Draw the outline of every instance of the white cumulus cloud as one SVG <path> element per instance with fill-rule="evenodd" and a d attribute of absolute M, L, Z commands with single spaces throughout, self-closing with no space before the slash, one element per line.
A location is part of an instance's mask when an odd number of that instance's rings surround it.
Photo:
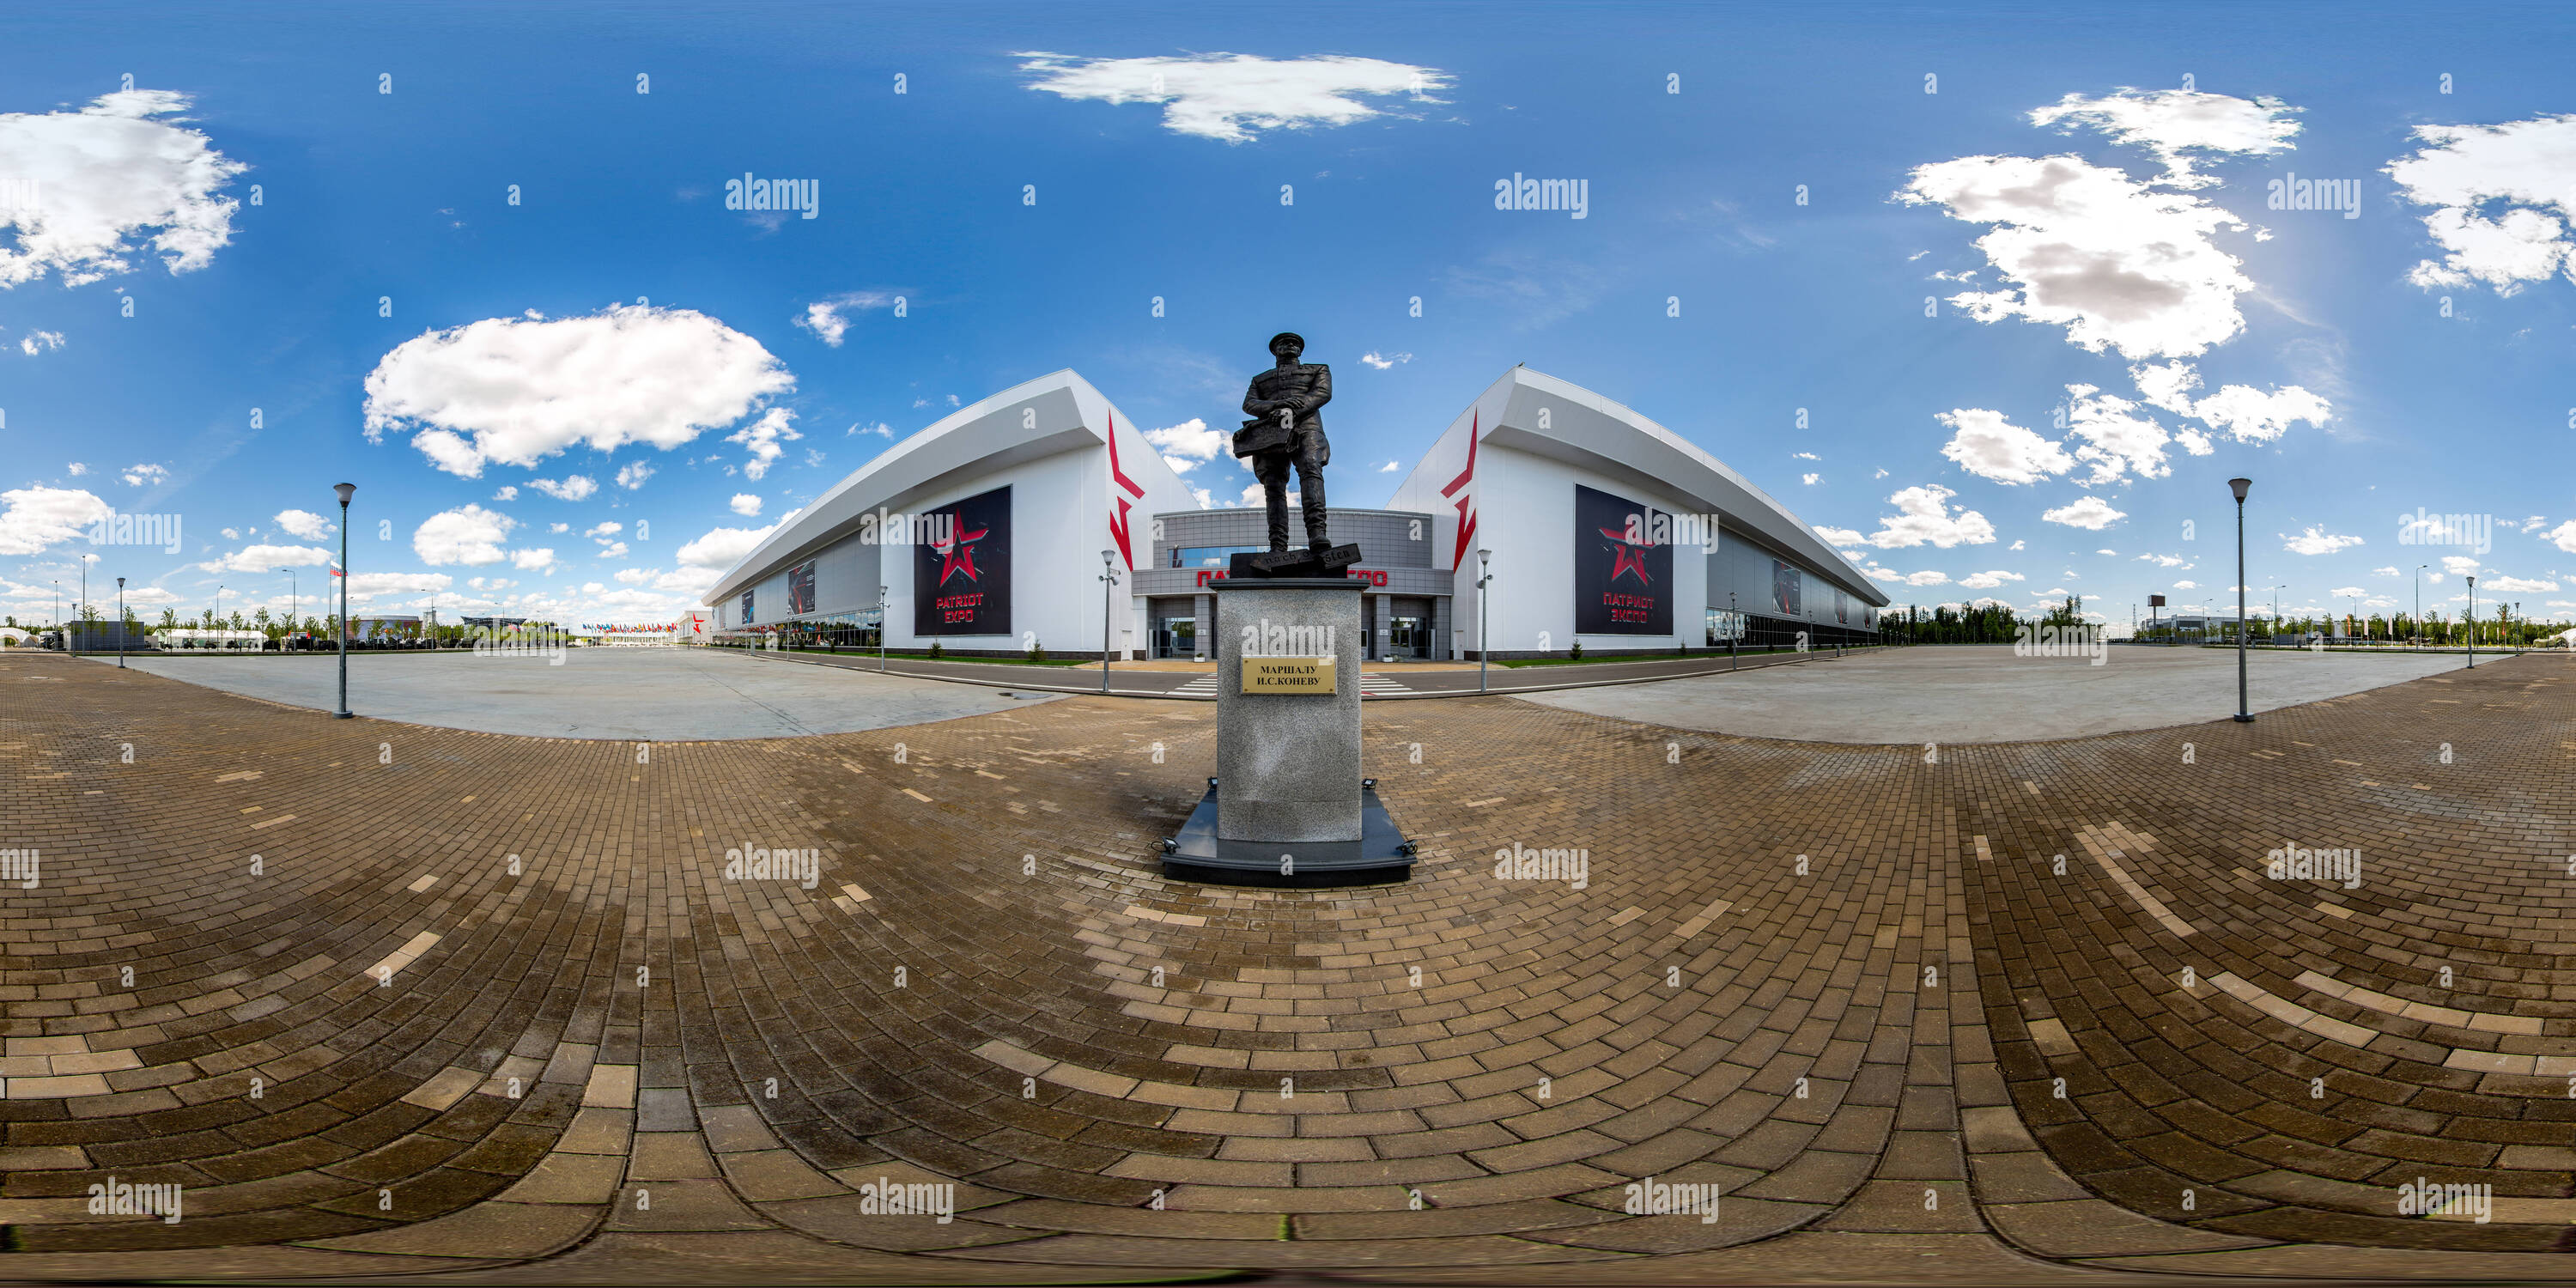
<path fill-rule="evenodd" d="M 0 288 L 14 287 L 54 271 L 69 287 L 132 271 L 131 255 L 156 252 L 173 274 L 204 268 L 230 239 L 238 202 L 217 193 L 246 167 L 215 150 L 206 134 L 177 125 L 190 99 L 172 91 L 139 89 L 108 93 L 75 112 L 0 114 L 0 174 L 33 186 L 28 198 L 0 205 L 0 227 L 13 228 L 15 236 L 0 241 Z"/>
<path fill-rule="evenodd" d="M 2087 495 L 2079 498 L 2070 504 L 2045 511 L 2041 516 L 2044 521 L 2094 531 L 2099 531 L 2127 516 L 2098 497 Z"/>
<path fill-rule="evenodd" d="M 196 566 L 209 573 L 226 572 L 263 572 L 282 567 L 318 566 L 329 562 L 332 553 L 324 548 L 255 544 Z"/>
<path fill-rule="evenodd" d="M 782 407 L 772 407 L 765 411 L 755 422 L 728 436 L 725 441 L 744 444 L 751 458 L 743 466 L 743 475 L 755 481 L 764 477 L 771 464 L 783 454 L 782 440 L 799 440 L 803 436 L 791 427 L 792 412 Z"/>
<path fill-rule="evenodd" d="M 1882 549 L 1907 548 L 1927 544 L 1946 549 L 1957 545 L 1989 543 L 1996 538 L 1992 525 L 1981 513 L 1961 507 L 1955 514 L 1947 503 L 1954 491 L 1934 484 L 1901 489 L 1887 499 L 1900 513 L 1882 517 L 1879 531 L 1866 538 L 1870 544 Z"/>
<path fill-rule="evenodd" d="M 628 464 L 620 468 L 615 477 L 616 485 L 627 490 L 636 490 L 641 488 L 654 471 L 654 467 L 645 462 L 637 461 Z"/>
<path fill-rule="evenodd" d="M 733 424 L 794 384 L 793 376 L 759 342 L 693 310 L 613 305 L 599 313 L 575 318 L 493 318 L 415 337 L 389 352 L 366 378 L 365 425 L 371 441 L 389 432 L 411 432 L 413 444 L 444 471 L 475 478 L 489 462 L 529 467 L 578 443 L 606 453 L 631 442 L 667 450 L 687 444 L 706 430 Z"/>
<path fill-rule="evenodd" d="M 895 297 L 892 293 L 874 292 L 852 292 L 809 303 L 803 313 L 794 319 L 795 324 L 812 332 L 829 347 L 840 347 L 852 322 L 845 313 L 892 306 Z"/>
<path fill-rule="evenodd" d="M 37 486 L 0 492 L 0 556 L 34 555 L 54 545 L 81 537 L 87 528 L 112 513 L 107 503 L 85 490 Z"/>
<path fill-rule="evenodd" d="M 2434 209 L 2422 219 L 2443 256 L 2416 264 L 2409 279 L 2423 287 L 2483 284 L 2506 296 L 2562 273 L 2576 281 L 2576 239 L 2570 239 L 2569 223 L 2576 220 L 2576 113 L 2487 125 L 2425 125 L 2414 131 L 2420 150 L 2385 167 L 2404 200 Z"/>
<path fill-rule="evenodd" d="M 139 487 L 156 485 L 166 481 L 170 475 L 168 469 L 162 465 L 149 463 L 139 463 L 124 470 L 121 475 L 122 480 L 129 485 Z"/>
<path fill-rule="evenodd" d="M 415 554 L 432 567 L 450 565 L 482 566 L 497 563 L 506 557 L 502 544 L 518 521 L 472 503 L 431 516 L 416 529 L 412 544 Z"/>
<path fill-rule="evenodd" d="M 1975 573 L 1960 579 L 1959 584 L 1968 589 L 1991 589 L 2002 585 L 2007 581 L 2021 581 L 2026 579 L 2024 575 L 2000 570 Z"/>
<path fill-rule="evenodd" d="M 1389 110 L 1360 100 L 1407 94 L 1422 102 L 1450 81 L 1436 69 L 1361 57 L 1325 55 L 1280 60 L 1228 53 L 1120 58 L 1086 58 L 1036 51 L 1021 51 L 1022 70 L 1034 74 L 1029 88 L 1074 100 L 1163 104 L 1166 129 L 1234 144 L 1249 141 L 1260 131 L 1346 125 L 1389 114 Z"/>
<path fill-rule="evenodd" d="M 2245 99 L 2202 91 L 2177 89 L 2149 92 L 2125 89 L 2094 99 L 2070 92 L 2056 105 L 2033 110 L 2029 115 L 2033 125 L 2089 125 L 2119 143 L 2141 147 L 2154 154 L 2167 169 L 2156 182 L 2178 188 L 2205 187 L 2218 182 L 2215 177 L 2193 171 L 2191 152 L 2257 156 L 2289 150 L 2301 126 L 2293 117 L 2300 110 L 2268 97 Z"/>
<path fill-rule="evenodd" d="M 2335 553 L 2347 548 L 2364 544 L 2363 539 L 2356 536 L 2327 534 L 2321 525 L 2312 525 L 2299 535 L 2285 538 L 2284 550 L 2303 555 L 2315 555 Z"/>
<path fill-rule="evenodd" d="M 597 488 L 596 482 L 588 476 L 575 474 L 559 482 L 551 479 L 539 478 L 530 480 L 530 486 L 547 495 L 560 500 L 578 502 L 594 494 Z"/>
<path fill-rule="evenodd" d="M 1200 464 L 1211 460 L 1229 449 L 1230 439 L 1226 433 L 1207 427 L 1202 418 L 1193 418 L 1173 426 L 1146 430 L 1143 435 L 1148 442 L 1162 452 L 1167 463 L 1176 473 L 1186 473 Z"/>
<path fill-rule="evenodd" d="M 1974 475 L 2005 484 L 2033 484 L 2048 476 L 2065 474 L 2075 463 L 2060 445 L 2026 428 L 2010 424 L 2001 411 L 1963 408 L 1937 414 L 1935 419 L 1955 432 L 1942 454 Z"/>
<path fill-rule="evenodd" d="M 763 503 L 762 498 L 755 494 L 745 493 L 737 493 L 730 499 L 729 508 L 736 514 L 746 516 L 756 516 L 760 513 Z"/>
<path fill-rule="evenodd" d="M 1976 241 L 2008 285 L 1993 291 L 1954 294 L 1948 301 L 1983 323 L 2015 318 L 2064 327 L 2069 341 L 2095 353 L 2113 348 L 2130 359 L 2198 355 L 2236 335 L 2244 325 L 2236 297 L 2255 285 L 2211 238 L 2218 230 L 2245 227 L 2235 216 L 2195 195 L 2154 190 L 2112 167 L 2095 166 L 2074 155 L 2039 158 L 1981 155 L 1919 166 L 1897 196 L 1908 203 L 1939 205 L 1954 219 L 1994 226 Z"/>
<path fill-rule="evenodd" d="M 2195 400 L 2190 393 L 2201 386 L 2202 380 L 2190 363 L 2176 361 L 2161 365 L 2145 364 L 2132 367 L 2131 376 L 2150 404 L 2193 417 L 2224 431 L 2239 442 L 2264 443 L 2279 439 L 2294 421 L 2322 425 L 2332 415 L 2329 401 L 2295 384 L 2266 393 L 2245 385 L 2229 384 L 2207 397 Z M 2206 438 L 2189 429 L 2180 434 L 2194 455 L 2211 454 Z"/>
<path fill-rule="evenodd" d="M 293 536 L 309 540 L 320 540 L 331 530 L 332 524 L 322 515 L 298 509 L 289 509 L 277 513 L 273 518 L 273 523 Z"/>
<path fill-rule="evenodd" d="M 683 566 L 719 573 L 731 567 L 752 550 L 774 530 L 775 525 L 755 529 L 718 527 L 683 545 L 674 557 Z"/>

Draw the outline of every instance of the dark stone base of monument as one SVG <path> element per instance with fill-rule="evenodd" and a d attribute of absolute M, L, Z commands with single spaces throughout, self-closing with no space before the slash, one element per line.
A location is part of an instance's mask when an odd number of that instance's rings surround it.
<path fill-rule="evenodd" d="M 1317 551 L 1306 548 L 1232 555 L 1228 574 L 1229 578 L 1338 578 L 1361 560 L 1358 545 L 1345 543 Z"/>
<path fill-rule="evenodd" d="M 1416 847 L 1401 836 L 1375 794 L 1375 780 L 1362 780 L 1362 834 L 1360 840 L 1287 842 L 1232 840 L 1218 837 L 1219 780 L 1211 777 L 1206 794 L 1175 837 L 1164 842 L 1163 872 L 1168 879 L 1226 885 L 1281 888 L 1309 888 L 1403 883 L 1408 881 Z"/>

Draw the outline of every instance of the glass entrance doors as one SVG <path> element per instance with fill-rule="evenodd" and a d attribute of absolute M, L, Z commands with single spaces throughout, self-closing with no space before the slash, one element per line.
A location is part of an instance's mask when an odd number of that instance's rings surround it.
<path fill-rule="evenodd" d="M 1159 618 L 1154 627 L 1154 657 L 1189 659 L 1197 655 L 1194 617 L 1182 616 Z"/>
<path fill-rule="evenodd" d="M 1393 659 L 1428 659 L 1430 652 L 1430 633 L 1426 619 L 1416 616 L 1391 616 L 1389 620 L 1388 651 Z"/>

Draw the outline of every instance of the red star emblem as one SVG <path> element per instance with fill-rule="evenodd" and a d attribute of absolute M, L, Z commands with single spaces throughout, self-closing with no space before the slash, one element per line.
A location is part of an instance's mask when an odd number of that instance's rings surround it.
<path fill-rule="evenodd" d="M 1633 570 L 1643 584 L 1652 585 L 1642 556 L 1649 546 L 1626 542 L 1624 531 L 1603 528 L 1598 530 L 1615 543 L 1616 562 L 1609 579 L 1614 584 L 1621 574 Z"/>
<path fill-rule="evenodd" d="M 968 532 L 963 529 L 961 513 L 952 520 L 953 539 L 946 542 L 932 542 L 932 548 L 944 559 L 937 585 L 944 587 L 951 574 L 962 571 L 972 582 L 980 579 L 974 565 L 971 544 L 987 536 L 990 528 Z"/>

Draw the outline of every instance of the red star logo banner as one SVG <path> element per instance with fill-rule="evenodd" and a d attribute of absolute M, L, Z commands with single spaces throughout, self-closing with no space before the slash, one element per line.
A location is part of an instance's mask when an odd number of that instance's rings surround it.
<path fill-rule="evenodd" d="M 1642 584 L 1651 585 L 1644 558 L 1648 545 L 1627 542 L 1625 531 L 1602 528 L 1598 532 L 1614 541 L 1616 562 L 1608 580 L 1615 584 L 1622 574 L 1633 570 Z"/>
<path fill-rule="evenodd" d="M 1460 474 L 1441 490 L 1442 497 L 1453 497 L 1459 520 L 1452 565 L 1453 569 L 1464 571 L 1463 557 L 1473 541 L 1477 523 L 1472 507 L 1472 490 L 1468 487 L 1474 476 L 1480 414 L 1471 414 L 1471 431 L 1466 465 Z"/>
<path fill-rule="evenodd" d="M 962 528 L 962 513 L 953 517 L 951 529 L 953 536 L 948 542 L 931 542 L 933 550 L 943 559 L 938 585 L 944 587 L 953 573 L 962 571 L 972 582 L 980 579 L 974 564 L 972 545 L 989 534 L 989 527 L 968 532 Z"/>
<path fill-rule="evenodd" d="M 1132 572 L 1134 567 L 1130 538 L 1131 528 L 1128 517 L 1132 502 L 1129 498 L 1142 499 L 1146 493 L 1142 487 L 1124 474 L 1119 461 L 1115 422 L 1113 413 L 1108 419 L 1108 442 L 1111 479 L 1116 486 L 1110 495 L 1117 512 L 1109 521 L 1110 532 L 1128 570 Z M 1129 497 L 1117 496 L 1117 488 L 1123 488 Z"/>

